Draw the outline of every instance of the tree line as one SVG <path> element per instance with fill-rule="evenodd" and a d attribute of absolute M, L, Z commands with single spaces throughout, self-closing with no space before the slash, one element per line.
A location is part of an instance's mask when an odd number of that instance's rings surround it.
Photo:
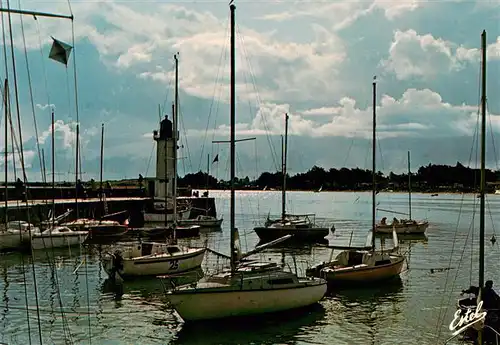
<path fill-rule="evenodd" d="M 287 190 L 318 190 L 331 191 L 354 190 L 372 190 L 372 174 L 371 170 L 356 168 L 325 169 L 319 166 L 314 166 L 306 172 L 293 175 L 287 174 L 286 179 Z M 478 191 L 481 176 L 480 170 L 467 167 L 458 162 L 455 166 L 431 164 L 421 167 L 410 176 L 412 190 L 424 192 L 443 191 L 470 192 Z M 236 178 L 235 183 L 237 189 L 249 189 L 264 190 L 281 189 L 283 180 L 283 172 L 263 172 L 257 179 L 252 180 L 247 176 L 243 178 Z M 228 189 L 231 182 L 219 179 L 200 171 L 196 173 L 191 173 L 179 178 L 179 187 L 190 187 L 196 189 Z M 377 190 L 407 191 L 409 184 L 409 177 L 407 173 L 398 174 L 391 172 L 386 175 L 379 171 L 376 175 Z M 487 169 L 485 175 L 488 191 L 494 191 L 496 182 L 500 189 L 500 171 L 494 171 Z"/>

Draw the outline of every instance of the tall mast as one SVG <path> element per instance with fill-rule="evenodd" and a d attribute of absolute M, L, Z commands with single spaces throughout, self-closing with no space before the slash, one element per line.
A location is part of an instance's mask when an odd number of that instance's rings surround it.
<path fill-rule="evenodd" d="M 178 58 L 177 54 L 174 55 L 175 65 L 175 104 L 174 108 L 173 129 L 173 183 L 173 215 L 174 237 L 175 241 L 176 236 L 177 214 L 177 142 L 178 138 L 177 137 L 178 111 L 179 107 L 178 92 Z"/>
<path fill-rule="evenodd" d="M 52 229 L 54 228 L 55 214 L 55 128 L 54 109 L 52 109 L 51 114 L 51 128 L 52 132 L 51 143 L 51 148 L 52 152 L 51 153 L 52 157 L 51 161 L 52 177 Z"/>
<path fill-rule="evenodd" d="M 409 197 L 408 195 L 409 201 L 409 218 L 411 221 L 412 217 L 412 213 L 411 215 L 412 210 L 411 203 L 411 180 L 410 161 L 410 151 L 408 151 L 408 160 L 407 158 L 408 164 L 408 185 Z"/>
<path fill-rule="evenodd" d="M 79 185 L 78 184 L 79 164 L 79 124 L 77 121 L 76 128 L 76 151 L 75 172 L 75 201 L 76 215 L 76 219 L 80 218 L 79 217 L 78 196 L 78 189 Z"/>
<path fill-rule="evenodd" d="M 373 79 L 373 102 L 372 106 L 373 110 L 373 131 L 372 136 L 373 134 L 372 143 L 372 232 L 371 241 L 372 249 L 375 249 L 375 238 L 374 234 L 376 223 L 375 216 L 376 218 L 376 75 Z"/>
<path fill-rule="evenodd" d="M 235 4 L 230 4 L 230 21 L 231 25 L 230 42 L 230 164 L 230 232 L 230 244 L 231 272 L 235 271 L 236 267 L 235 236 L 236 238 L 235 229 L 235 171 Z"/>
<path fill-rule="evenodd" d="M 103 146 L 104 138 L 104 124 L 102 124 L 101 131 L 101 138 L 100 157 L 100 201 L 103 202 L 103 156 L 104 144 Z"/>
<path fill-rule="evenodd" d="M 4 194 L 5 192 L 5 210 L 4 214 L 5 220 L 5 230 L 7 230 L 8 216 L 8 103 L 9 105 L 8 98 L 8 81 L 6 77 L 4 84 L 4 100 L 5 122 L 5 129 L 4 135 L 5 133 L 4 148 L 4 166 L 5 170 L 4 171 L 5 189 Z"/>
<path fill-rule="evenodd" d="M 481 130 L 481 170 L 480 193 L 480 225 L 479 248 L 479 289 L 480 293 L 478 297 L 478 303 L 482 298 L 481 293 L 484 286 L 484 247 L 485 225 L 485 191 L 486 179 L 485 172 L 486 134 L 486 51 L 486 32 L 484 29 L 481 36 L 482 40 L 482 85 L 481 108 L 482 115 Z M 479 344 L 483 345 L 482 333 L 482 329 L 479 332 Z"/>
<path fill-rule="evenodd" d="M 289 117 L 287 113 L 285 113 L 285 131 L 284 144 L 282 147 L 283 152 L 282 155 L 283 159 L 282 160 L 282 173 L 283 177 L 282 194 L 282 218 L 284 221 L 286 214 L 286 185 L 287 163 L 287 145 L 288 125 L 288 121 Z"/>
<path fill-rule="evenodd" d="M 210 168 L 210 154 L 207 154 L 207 176 L 206 189 L 208 193 L 209 185 Z"/>

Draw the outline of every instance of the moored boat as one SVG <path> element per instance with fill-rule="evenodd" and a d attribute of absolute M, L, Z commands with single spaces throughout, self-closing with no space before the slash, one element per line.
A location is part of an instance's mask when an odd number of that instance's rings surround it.
<path fill-rule="evenodd" d="M 40 233 L 36 233 L 32 234 L 31 241 L 31 245 L 34 250 L 65 247 L 78 245 L 83 243 L 88 234 L 87 231 L 74 231 L 64 226 L 55 226 L 57 227 L 46 229 Z"/>

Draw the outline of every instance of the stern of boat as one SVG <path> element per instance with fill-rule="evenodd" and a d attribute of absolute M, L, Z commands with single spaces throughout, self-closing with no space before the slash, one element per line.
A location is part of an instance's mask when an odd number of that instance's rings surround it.
<path fill-rule="evenodd" d="M 123 272 L 123 259 L 122 255 L 118 250 L 113 253 L 104 253 L 101 260 L 102 265 L 104 270 L 108 275 L 112 279 L 118 279 Z"/>

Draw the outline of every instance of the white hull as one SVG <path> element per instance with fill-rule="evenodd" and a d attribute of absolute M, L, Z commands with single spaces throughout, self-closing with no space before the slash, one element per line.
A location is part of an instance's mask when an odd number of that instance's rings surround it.
<path fill-rule="evenodd" d="M 123 266 L 116 272 L 123 278 L 141 276 L 154 276 L 166 274 L 173 274 L 188 271 L 200 267 L 204 258 L 205 248 L 195 249 L 191 249 L 186 252 L 171 254 L 166 253 L 149 255 L 135 258 L 124 258 L 121 262 Z M 103 259 L 103 268 L 111 278 L 114 273 L 114 256 L 107 254 Z"/>
<path fill-rule="evenodd" d="M 31 245 L 34 250 L 54 248 L 60 248 L 79 245 L 81 243 L 83 243 L 88 233 L 74 233 L 70 234 L 32 234 Z"/>
<path fill-rule="evenodd" d="M 410 223 L 401 223 L 393 228 L 393 225 L 385 225 L 377 224 L 376 227 L 375 232 L 378 233 L 392 234 L 394 228 L 397 234 L 424 234 L 429 224 L 428 222 L 417 222 L 416 224 Z"/>
<path fill-rule="evenodd" d="M 237 290 L 233 289 L 225 291 L 218 290 L 213 292 L 200 290 L 190 293 L 167 294 L 167 298 L 172 305 L 184 321 L 188 321 L 212 319 L 260 314 L 289 310 L 308 306 L 318 302 L 325 295 L 328 285 L 317 283 L 298 287 L 274 289 Z"/>
<path fill-rule="evenodd" d="M 23 240 L 21 237 L 20 233 L 14 233 L 7 231 L 1 231 L 0 234 L 0 250 L 16 249 L 22 246 Z"/>

